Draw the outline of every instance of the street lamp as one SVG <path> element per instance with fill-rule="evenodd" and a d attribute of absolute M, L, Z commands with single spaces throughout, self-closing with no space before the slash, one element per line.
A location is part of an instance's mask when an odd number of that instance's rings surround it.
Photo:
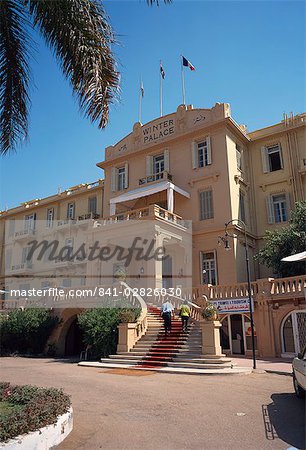
<path fill-rule="evenodd" d="M 255 332 L 253 314 L 252 298 L 251 289 L 250 272 L 249 259 L 247 239 L 246 224 L 242 220 L 238 219 L 234 219 L 225 223 L 225 231 L 224 236 L 219 236 L 219 244 L 223 243 L 225 250 L 230 250 L 229 242 L 229 238 L 236 239 L 240 238 L 235 234 L 231 234 L 227 231 L 230 224 L 237 222 L 237 225 L 243 228 L 245 241 L 245 256 L 247 275 L 248 291 L 249 309 L 251 324 L 252 349 L 253 363 L 253 369 L 256 369 L 256 365 L 255 342 Z"/>

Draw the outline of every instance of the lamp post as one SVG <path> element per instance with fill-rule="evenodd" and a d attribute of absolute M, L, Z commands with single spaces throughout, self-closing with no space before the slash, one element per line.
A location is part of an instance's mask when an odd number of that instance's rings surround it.
<path fill-rule="evenodd" d="M 247 239 L 246 224 L 242 220 L 238 219 L 234 219 L 225 223 L 225 233 L 223 237 L 219 237 L 220 241 L 222 241 L 226 250 L 230 250 L 229 242 L 229 238 L 238 239 L 238 236 L 234 234 L 230 234 L 227 227 L 235 222 L 242 228 L 243 228 L 245 241 L 245 256 L 247 276 L 248 292 L 249 307 L 249 311 L 251 323 L 252 350 L 253 364 L 253 369 L 256 369 L 256 365 L 255 342 L 255 330 L 254 325 L 253 310 L 251 289 L 250 272 L 249 259 Z"/>

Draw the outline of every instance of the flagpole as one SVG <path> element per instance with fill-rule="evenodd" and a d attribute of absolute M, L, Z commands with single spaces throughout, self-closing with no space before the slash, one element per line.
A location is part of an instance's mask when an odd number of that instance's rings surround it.
<path fill-rule="evenodd" d="M 160 60 L 160 72 L 159 70 L 160 74 L 160 117 L 162 117 L 163 113 L 162 95 L 162 75 L 161 70 L 162 64 Z"/>
<path fill-rule="evenodd" d="M 182 55 L 180 56 L 181 60 L 181 70 L 182 86 L 182 91 L 183 103 L 185 106 L 186 102 L 185 85 L 184 70 L 183 63 L 183 59 Z"/>
<path fill-rule="evenodd" d="M 140 77 L 139 97 L 139 109 L 138 120 L 141 124 L 142 110 L 142 91 L 141 86 L 142 88 L 142 80 Z"/>

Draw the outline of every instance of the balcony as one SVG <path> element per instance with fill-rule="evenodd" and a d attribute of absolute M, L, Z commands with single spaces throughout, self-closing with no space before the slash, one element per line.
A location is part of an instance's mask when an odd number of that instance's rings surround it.
<path fill-rule="evenodd" d="M 14 273 L 19 273 L 17 274 L 23 273 L 27 273 L 32 272 L 33 268 L 33 265 L 31 261 L 27 261 L 27 262 L 15 265 L 14 264 L 11 268 L 11 271 Z"/>
<path fill-rule="evenodd" d="M 59 220 L 57 223 L 57 228 L 63 228 L 73 225 L 77 222 L 75 219 L 66 219 L 62 220 Z"/>
<path fill-rule="evenodd" d="M 155 182 L 156 181 L 165 180 L 172 181 L 172 175 L 170 175 L 167 171 L 163 171 L 163 172 L 158 173 L 147 176 L 143 178 L 139 179 L 139 185 L 143 185 L 149 183 Z"/>
<path fill-rule="evenodd" d="M 92 213 L 89 213 L 78 216 L 77 225 L 82 226 L 87 226 L 90 220 L 96 220 L 100 218 L 100 215 L 96 213 L 90 212 Z"/>
<path fill-rule="evenodd" d="M 189 228 L 189 221 L 182 220 L 182 217 L 163 208 L 155 204 L 146 207 L 134 210 L 127 211 L 123 213 L 119 213 L 108 217 L 102 220 L 96 221 L 94 227 L 103 226 L 113 222 L 118 222 L 123 221 L 148 219 L 152 220 L 156 219 L 168 222 L 184 228 Z"/>
<path fill-rule="evenodd" d="M 35 233 L 35 229 L 29 228 L 30 229 L 26 229 L 19 231 L 15 232 L 14 236 L 15 238 L 15 240 L 19 240 L 20 242 L 22 240 L 31 238 Z"/>

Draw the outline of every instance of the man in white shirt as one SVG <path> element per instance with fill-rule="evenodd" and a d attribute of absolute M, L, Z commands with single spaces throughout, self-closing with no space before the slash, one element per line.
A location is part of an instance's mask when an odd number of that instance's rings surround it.
<path fill-rule="evenodd" d="M 172 314 L 174 317 L 174 308 L 172 304 L 168 301 L 167 301 L 162 305 L 161 310 L 161 315 L 164 321 L 165 335 L 167 335 L 171 333 L 171 322 Z"/>

